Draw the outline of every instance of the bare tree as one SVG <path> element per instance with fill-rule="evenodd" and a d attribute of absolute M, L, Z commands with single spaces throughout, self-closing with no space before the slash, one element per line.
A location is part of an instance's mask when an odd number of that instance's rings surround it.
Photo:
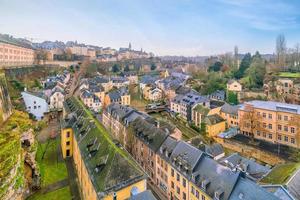
<path fill-rule="evenodd" d="M 278 36 L 276 40 L 276 56 L 277 54 L 276 60 L 278 67 L 285 67 L 286 65 L 286 52 L 287 50 L 285 36 L 282 34 L 278 35 Z"/>

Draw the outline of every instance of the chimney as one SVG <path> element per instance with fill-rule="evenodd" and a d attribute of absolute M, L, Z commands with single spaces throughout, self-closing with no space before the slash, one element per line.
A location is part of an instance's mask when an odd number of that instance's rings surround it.
<path fill-rule="evenodd" d="M 160 128 L 160 122 L 158 121 L 156 121 L 156 127 L 159 128 Z"/>

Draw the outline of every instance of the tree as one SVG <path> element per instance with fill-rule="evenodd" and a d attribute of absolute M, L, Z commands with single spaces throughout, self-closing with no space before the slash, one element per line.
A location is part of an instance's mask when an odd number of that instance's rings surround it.
<path fill-rule="evenodd" d="M 234 49 L 234 70 L 237 70 L 239 68 L 238 65 L 239 58 L 238 53 L 238 46 L 235 46 Z"/>
<path fill-rule="evenodd" d="M 237 72 L 234 74 L 235 78 L 239 79 L 243 77 L 245 73 L 246 70 L 250 67 L 251 61 L 251 55 L 252 54 L 249 53 L 245 54 L 245 55 L 242 60 L 239 68 Z"/>
<path fill-rule="evenodd" d="M 116 73 L 120 71 L 118 70 L 120 70 L 118 65 L 116 64 L 114 64 L 112 68 L 112 72 Z"/>
<path fill-rule="evenodd" d="M 238 97 L 237 93 L 236 93 L 232 91 L 228 91 L 227 96 L 227 102 L 231 104 L 236 105 L 238 104 Z"/>
<path fill-rule="evenodd" d="M 216 62 L 212 65 L 209 67 L 208 71 L 212 71 L 216 72 L 220 71 L 223 65 L 223 63 L 219 61 Z"/>
<path fill-rule="evenodd" d="M 125 73 L 126 72 L 130 71 L 129 66 L 127 64 L 124 68 Z"/>
<path fill-rule="evenodd" d="M 278 35 L 278 36 L 276 40 L 276 62 L 278 67 L 285 67 L 286 63 L 286 50 L 287 52 L 286 43 L 285 36 L 282 34 Z"/>
<path fill-rule="evenodd" d="M 247 74 L 249 78 L 249 88 L 259 88 L 263 86 L 264 77 L 266 72 L 266 65 L 265 61 L 257 51 L 256 53 L 252 58 L 251 64 L 248 70 L 247 69 Z"/>
<path fill-rule="evenodd" d="M 240 118 L 240 129 L 246 131 L 248 136 L 251 138 L 252 142 L 254 141 L 254 134 L 257 134 L 259 131 L 259 134 L 263 134 L 263 133 L 266 129 L 266 124 L 260 123 L 263 121 L 262 118 L 261 113 L 255 111 L 252 105 L 246 104 L 244 106 L 244 112 L 239 116 Z"/>
<path fill-rule="evenodd" d="M 157 67 L 153 62 L 151 65 L 151 69 L 152 71 L 156 69 Z"/>

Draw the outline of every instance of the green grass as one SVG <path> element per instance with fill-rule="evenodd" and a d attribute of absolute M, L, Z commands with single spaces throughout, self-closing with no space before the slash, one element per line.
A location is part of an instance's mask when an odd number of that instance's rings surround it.
<path fill-rule="evenodd" d="M 280 165 L 279 165 L 275 167 L 274 168 L 268 175 L 261 180 L 261 183 L 268 184 L 285 184 L 288 180 L 293 174 L 296 170 L 300 168 L 300 163 L 288 163 Z"/>
<path fill-rule="evenodd" d="M 59 140 L 55 140 L 51 139 L 53 140 L 49 140 L 49 143 L 39 144 L 38 147 L 36 158 L 39 165 L 42 181 L 42 186 L 45 186 L 67 178 L 67 169 L 64 161 L 59 159 L 59 153 L 57 152 L 58 146 L 59 144 L 60 146 L 60 142 Z M 42 159 L 44 152 L 45 152 L 44 158 Z"/>
<path fill-rule="evenodd" d="M 45 194 L 37 193 L 33 195 L 26 199 L 29 200 L 71 200 L 71 195 L 69 187 L 68 186 L 63 188 L 62 188 L 55 191 L 51 192 Z"/>
<path fill-rule="evenodd" d="M 288 72 L 280 72 L 279 75 L 280 77 L 293 78 L 300 78 L 300 72 L 296 73 Z"/>

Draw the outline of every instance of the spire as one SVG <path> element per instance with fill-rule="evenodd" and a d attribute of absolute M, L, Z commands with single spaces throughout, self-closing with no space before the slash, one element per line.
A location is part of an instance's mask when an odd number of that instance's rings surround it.
<path fill-rule="evenodd" d="M 131 50 L 131 43 L 129 43 L 129 50 Z"/>

